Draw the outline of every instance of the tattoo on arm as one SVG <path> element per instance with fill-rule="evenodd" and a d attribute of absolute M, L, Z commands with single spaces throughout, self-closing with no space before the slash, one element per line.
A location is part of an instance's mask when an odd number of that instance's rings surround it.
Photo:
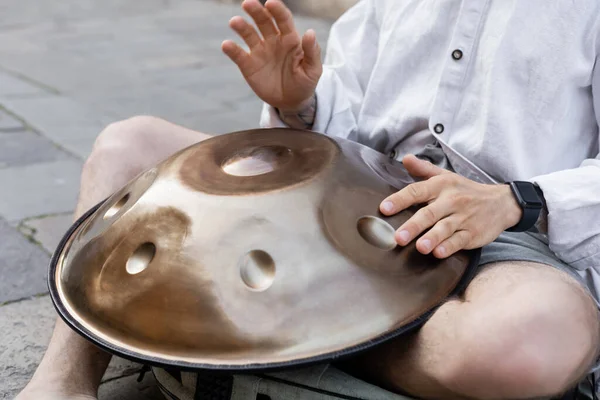
<path fill-rule="evenodd" d="M 282 121 L 292 128 L 299 129 L 311 129 L 314 123 L 316 112 L 317 102 L 316 95 L 313 95 L 310 99 L 308 105 L 306 106 L 298 112 L 294 113 L 287 113 L 277 109 L 279 117 Z"/>

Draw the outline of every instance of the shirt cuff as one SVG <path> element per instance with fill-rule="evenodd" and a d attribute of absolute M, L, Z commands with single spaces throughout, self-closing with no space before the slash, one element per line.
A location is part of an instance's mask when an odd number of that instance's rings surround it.
<path fill-rule="evenodd" d="M 334 71 L 326 66 L 324 66 L 323 73 L 319 81 L 315 90 L 315 95 L 317 99 L 317 103 L 314 121 L 311 130 L 317 132 L 324 134 L 331 134 L 329 131 L 333 115 L 341 112 L 346 111 L 350 108 L 348 102 L 344 101 L 343 92 L 343 88 Z M 290 128 L 280 117 L 277 109 L 265 103 L 261 114 L 260 125 L 263 128 Z"/>
<path fill-rule="evenodd" d="M 589 165 L 573 169 L 560 171 L 532 178 L 530 181 L 538 184 L 544 194 L 547 208 L 547 232 L 550 249 L 561 259 L 574 268 L 583 270 L 596 265 L 600 265 L 600 224 L 594 223 L 600 214 L 600 199 L 598 195 L 600 191 L 600 167 Z"/>
<path fill-rule="evenodd" d="M 259 124 L 261 128 L 288 128 L 290 127 L 281 120 L 277 111 L 275 108 L 264 102 L 262 110 Z"/>

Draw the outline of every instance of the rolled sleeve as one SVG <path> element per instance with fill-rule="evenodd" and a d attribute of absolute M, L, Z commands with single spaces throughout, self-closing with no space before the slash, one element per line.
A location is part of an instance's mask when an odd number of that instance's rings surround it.
<path fill-rule="evenodd" d="M 532 181 L 537 183 L 543 191 L 548 211 L 547 224 L 550 249 L 554 252 L 563 260 L 574 268 L 582 270 L 592 267 L 600 266 L 600 158 L 587 160 L 578 168 L 561 171 L 533 178 Z"/>

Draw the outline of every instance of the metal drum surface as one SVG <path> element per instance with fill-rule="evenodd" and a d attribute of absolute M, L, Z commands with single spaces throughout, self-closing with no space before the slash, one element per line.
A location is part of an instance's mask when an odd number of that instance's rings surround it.
<path fill-rule="evenodd" d="M 377 210 L 382 199 L 414 181 L 400 163 L 360 144 L 315 133 L 285 129 L 262 129 L 217 136 L 183 150 L 136 178 L 82 218 L 69 231 L 53 257 L 49 278 L 51 295 L 59 313 L 70 326 L 97 345 L 122 356 L 157 365 L 230 370 L 264 369 L 330 360 L 362 350 L 392 338 L 422 323 L 432 310 L 465 282 L 477 263 L 479 251 L 461 252 L 445 260 L 419 254 L 413 244 L 402 248 L 394 243 L 394 231 L 418 209 L 408 209 L 392 217 L 385 217 Z"/>

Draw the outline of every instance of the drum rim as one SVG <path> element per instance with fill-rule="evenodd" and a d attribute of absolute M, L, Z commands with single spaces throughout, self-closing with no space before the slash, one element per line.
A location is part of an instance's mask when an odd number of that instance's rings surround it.
<path fill-rule="evenodd" d="M 409 323 L 391 332 L 378 336 L 359 344 L 341 350 L 284 362 L 244 364 L 205 364 L 148 356 L 129 350 L 110 342 L 95 335 L 70 314 L 60 297 L 56 281 L 56 272 L 62 255 L 68 242 L 77 231 L 107 199 L 105 199 L 90 209 L 72 224 L 61 240 L 51 259 L 48 274 L 48 287 L 51 299 L 56 310 L 63 321 L 72 329 L 80 335 L 98 347 L 114 355 L 142 364 L 158 367 L 173 367 L 183 370 L 206 370 L 228 372 L 251 372 L 280 370 L 285 368 L 307 366 L 324 362 L 339 361 L 343 358 L 358 354 L 399 336 L 420 328 L 446 299 L 462 292 L 473 278 L 478 267 L 481 253 L 481 248 L 466 251 L 470 261 L 458 283 L 449 295 L 438 304 Z"/>

